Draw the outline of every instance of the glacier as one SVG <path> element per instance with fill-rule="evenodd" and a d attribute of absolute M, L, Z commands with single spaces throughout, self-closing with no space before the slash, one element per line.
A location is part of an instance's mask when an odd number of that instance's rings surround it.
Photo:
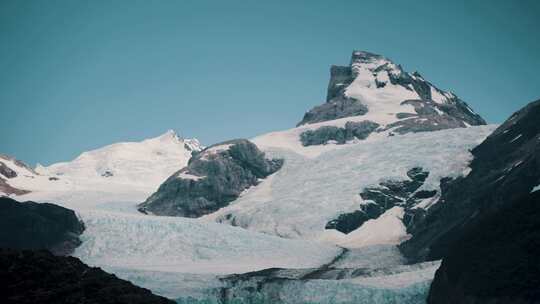
<path fill-rule="evenodd" d="M 268 285 L 270 294 L 279 295 L 282 303 L 423 303 L 437 263 L 426 265 L 406 265 L 395 245 L 408 237 L 400 218 L 402 214 L 399 208 L 392 209 L 347 235 L 335 230 L 324 230 L 325 223 L 338 214 L 353 210 L 362 202 L 358 194 L 365 187 L 389 178 L 401 179 L 410 167 L 421 166 L 431 173 L 422 188 L 438 190 L 440 178 L 466 174 L 471 156 L 469 150 L 478 144 L 493 130 L 495 126 L 479 126 L 466 128 L 393 136 L 372 136 L 361 142 L 355 141 L 342 145 L 329 144 L 321 146 L 302 147 L 298 142 L 298 128 L 266 134 L 252 139 L 258 146 L 272 157 L 285 158 L 285 167 L 256 186 L 249 188 L 229 206 L 199 219 L 145 215 L 138 213 L 135 207 L 152 193 L 154 187 L 141 187 L 138 182 L 105 183 L 102 176 L 88 177 L 86 183 L 60 191 L 36 190 L 16 199 L 56 203 L 76 211 L 87 226 L 81 237 L 83 243 L 73 254 L 89 265 L 97 266 L 161 295 L 176 299 L 181 303 L 221 303 L 223 290 L 236 290 L 237 286 L 228 286 L 225 278 L 230 275 L 272 268 L 301 273 L 329 264 L 346 273 L 360 271 L 362 275 L 341 278 L 294 280 L 278 287 Z M 237 299 L 235 303 L 271 303 L 267 293 L 250 293 Z M 334 261 L 343 251 L 345 246 L 349 251 L 345 258 Z M 228 213 L 235 222 L 225 220 Z M 429 208 L 428 202 L 417 208 Z"/>

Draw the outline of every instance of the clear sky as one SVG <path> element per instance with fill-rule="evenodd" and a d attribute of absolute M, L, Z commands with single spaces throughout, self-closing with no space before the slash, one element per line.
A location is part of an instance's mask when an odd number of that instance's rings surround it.
<path fill-rule="evenodd" d="M 540 1 L 329 1 L 33 1 L 0 0 L 0 152 L 12 155 L 31 164 L 38 162 L 45 164 L 74 158 L 81 152 L 118 141 L 137 140 L 158 135 L 172 128 L 185 137 L 197 137 L 206 145 L 227 139 L 252 136 L 270 131 L 293 127 L 309 108 L 324 101 L 330 64 L 348 64 L 353 48 L 385 55 L 409 71 L 418 70 L 424 77 L 443 89 L 449 89 L 466 101 L 489 122 L 498 123 L 527 103 L 540 97 Z"/>

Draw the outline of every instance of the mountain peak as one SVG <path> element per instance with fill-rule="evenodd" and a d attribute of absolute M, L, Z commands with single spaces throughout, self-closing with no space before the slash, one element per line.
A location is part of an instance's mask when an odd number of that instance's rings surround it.
<path fill-rule="evenodd" d="M 487 124 L 484 120 L 469 107 L 466 103 L 450 92 L 442 90 L 426 80 L 417 72 L 411 73 L 404 71 L 402 67 L 384 56 L 365 51 L 355 50 L 352 54 L 350 66 L 332 66 L 326 103 L 315 107 L 307 112 L 298 126 L 308 124 L 333 121 L 341 125 L 345 123 L 342 119 L 348 118 L 352 121 L 370 121 L 380 125 L 379 131 L 390 131 L 401 134 L 411 132 L 429 131 Z"/>
<path fill-rule="evenodd" d="M 178 136 L 177 132 L 172 129 L 168 129 L 165 133 L 155 138 L 163 141 L 164 140 L 178 140 L 182 139 Z"/>

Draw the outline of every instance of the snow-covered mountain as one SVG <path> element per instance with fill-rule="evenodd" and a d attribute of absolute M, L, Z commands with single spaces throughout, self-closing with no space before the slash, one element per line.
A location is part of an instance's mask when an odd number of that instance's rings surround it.
<path fill-rule="evenodd" d="M 299 125 L 309 124 L 351 117 L 348 121 L 356 121 L 361 120 L 370 121 L 379 125 L 379 131 L 391 129 L 400 134 L 412 132 L 436 130 L 485 124 L 484 120 L 477 114 L 463 101 L 454 94 L 440 89 L 424 79 L 418 72 L 410 73 L 403 70 L 401 66 L 382 56 L 364 51 L 354 51 L 349 66 L 331 66 L 331 78 L 328 86 L 327 99 L 325 104 L 315 107 L 306 113 Z"/>
<path fill-rule="evenodd" d="M 187 164 L 193 152 L 198 152 L 203 148 L 197 139 L 181 139 L 174 131 L 170 130 L 159 136 L 139 142 L 121 142 L 83 153 L 71 162 L 58 163 L 45 167 L 37 165 L 36 171 L 40 174 L 63 177 L 73 180 L 85 180 L 108 179 L 108 182 L 140 185 L 144 187 L 156 187 L 167 177 Z"/>
<path fill-rule="evenodd" d="M 170 130 L 159 136 L 138 142 L 121 142 L 83 153 L 72 161 L 53 164 L 46 167 L 39 165 L 34 169 L 16 159 L 6 156 L 0 156 L 0 181 L 4 186 L 0 190 L 5 194 L 22 194 L 22 192 L 57 192 L 61 193 L 66 191 L 81 190 L 109 191 L 116 192 L 115 188 L 122 187 L 129 187 L 146 191 L 153 191 L 170 175 L 187 164 L 193 153 L 200 151 L 203 147 L 197 139 L 181 139 L 174 131 Z"/>
<path fill-rule="evenodd" d="M 195 220 L 179 217 L 177 223 L 193 221 L 207 227 L 215 222 L 241 228 L 247 232 L 244 241 L 254 238 L 271 236 L 290 241 L 320 245 L 326 254 L 329 246 L 341 253 L 315 268 L 299 270 L 288 269 L 256 272 L 239 277 L 229 276 L 222 278 L 221 291 L 215 294 L 226 294 L 224 301 L 238 297 L 247 301 L 263 297 L 262 303 L 294 303 L 293 298 L 300 302 L 335 303 L 334 287 L 348 290 L 337 303 L 372 303 L 375 298 L 401 298 L 413 302 L 424 296 L 430 279 L 438 264 L 400 267 L 404 260 L 395 246 L 411 237 L 407 228 L 415 223 L 415 219 L 438 202 L 441 192 L 441 180 L 467 175 L 472 157 L 470 150 L 481 142 L 494 130 L 495 126 L 489 126 L 462 101 L 453 94 L 438 89 L 416 73 L 409 74 L 384 57 L 364 52 L 354 52 L 351 67 L 333 67 L 328 93 L 328 102 L 309 111 L 297 128 L 264 134 L 250 140 L 264 153 L 264 159 L 260 159 L 260 152 L 247 153 L 238 142 L 218 143 L 201 152 L 189 166 L 171 175 L 141 207 L 148 219 L 163 226 L 170 218 L 157 219 L 154 214 L 174 216 L 201 217 Z M 252 170 L 271 159 L 283 161 L 283 165 L 272 175 L 261 175 L 257 183 L 243 183 L 246 178 L 251 179 Z M 379 254 L 387 258 L 366 265 L 364 257 Z M 283 261 L 276 252 L 276 258 L 265 260 L 274 267 L 282 267 Z M 324 296 L 317 295 L 315 291 L 325 286 L 333 291 Z M 267 290 L 257 294 L 242 291 L 257 286 Z M 288 252 L 288 258 L 309 254 L 302 250 Z M 233 268 L 239 267 L 236 260 L 227 262 Z M 247 246 L 255 253 L 260 248 Z M 208 278 L 207 284 L 213 285 L 217 283 Z M 192 256 L 196 262 L 204 257 Z M 315 282 L 322 278 L 327 280 L 320 284 Z"/>
<path fill-rule="evenodd" d="M 84 262 L 103 268 L 159 294 L 191 303 L 229 303 L 233 301 L 255 303 L 372 303 L 388 301 L 395 303 L 420 303 L 425 299 L 430 281 L 439 264 L 435 261 L 408 266 L 396 246 L 411 237 L 409 229 L 416 223 L 416 219 L 438 204 L 441 193 L 441 181 L 467 175 L 473 156 L 470 151 L 487 137 L 496 127 L 489 125 L 458 97 L 437 88 L 417 73 L 406 73 L 401 67 L 382 56 L 355 50 L 350 66 L 332 67 L 327 102 L 310 110 L 295 128 L 260 135 L 250 140 L 235 140 L 216 144 L 204 149 L 194 140 L 184 140 L 169 132 L 159 137 L 136 143 L 121 143 L 84 153 L 73 161 L 36 168 L 36 174 L 65 187 L 54 191 L 34 191 L 17 198 L 23 200 L 52 201 L 76 211 L 87 227 L 74 254 Z M 195 156 L 188 164 L 193 151 Z"/>

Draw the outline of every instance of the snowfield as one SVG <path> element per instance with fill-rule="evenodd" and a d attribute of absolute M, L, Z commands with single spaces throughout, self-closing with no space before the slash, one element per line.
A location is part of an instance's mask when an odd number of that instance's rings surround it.
<path fill-rule="evenodd" d="M 291 238 L 321 240 L 347 247 L 381 244 L 397 244 L 408 238 L 400 218 L 402 214 L 399 209 L 392 209 L 378 219 L 369 222 L 347 235 L 335 231 L 329 232 L 324 229 L 326 223 L 341 214 L 357 210 L 359 205 L 364 203 L 358 194 L 366 187 L 375 185 L 385 180 L 392 179 L 401 180 L 406 179 L 406 172 L 415 167 L 421 167 L 431 173 L 420 190 L 439 190 L 440 179 L 446 177 L 455 177 L 468 173 L 468 165 L 472 156 L 469 151 L 481 142 L 494 130 L 496 126 L 490 125 L 420 133 L 412 133 L 400 136 L 371 137 L 364 141 L 341 145 L 330 144 L 319 146 L 301 147 L 297 135 L 299 128 L 263 135 L 252 140 L 270 156 L 286 159 L 283 168 L 257 186 L 247 191 L 230 205 L 204 217 L 208 220 L 232 223 L 250 230 Z M 428 208 L 436 199 L 424 201 L 417 208 Z"/>
<path fill-rule="evenodd" d="M 183 139 L 178 137 L 174 131 L 170 130 L 160 136 L 138 142 L 125 142 L 113 144 L 105 147 L 83 153 L 73 161 L 55 164 L 45 167 L 38 165 L 36 171 L 42 175 L 54 176 L 62 180 L 67 180 L 73 182 L 73 187 L 78 188 L 92 185 L 96 183 L 138 185 L 139 188 L 146 188 L 155 189 L 168 177 L 181 168 L 187 165 L 193 151 L 199 151 L 203 148 L 196 139 Z M 102 189 L 99 185 L 96 189 Z"/>

